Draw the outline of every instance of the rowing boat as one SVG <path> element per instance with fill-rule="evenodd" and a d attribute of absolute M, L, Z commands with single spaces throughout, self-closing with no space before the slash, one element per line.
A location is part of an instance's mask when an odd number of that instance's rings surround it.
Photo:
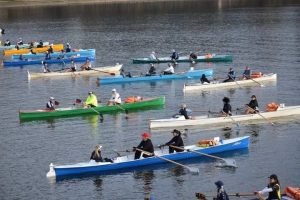
<path fill-rule="evenodd" d="M 119 75 L 122 67 L 122 64 L 118 64 L 118 62 L 115 66 L 111 66 L 92 68 L 91 70 L 79 71 L 71 72 L 67 72 L 63 70 L 59 72 L 40 73 L 31 73 L 28 71 L 27 70 L 28 78 L 28 79 L 43 78 L 53 78 L 69 76 L 71 77 L 78 76 L 85 76 L 98 75 L 102 76 L 106 75 L 106 76 L 111 74 L 114 75 Z"/>
<path fill-rule="evenodd" d="M 7 46 L 0 46 L 0 50 L 2 50 L 15 49 L 16 45 L 11 45 Z M 30 46 L 30 44 L 25 44 L 21 45 L 18 45 L 20 49 L 29 48 Z M 36 46 L 39 45 L 39 42 L 34 42 L 34 47 L 38 47 Z M 44 44 L 43 42 L 44 46 L 48 46 L 49 44 L 49 42 L 44 42 Z"/>
<path fill-rule="evenodd" d="M 80 57 L 78 56 L 85 57 L 95 57 L 96 55 L 96 50 L 94 49 L 78 49 L 78 50 L 70 52 L 63 52 L 65 53 L 59 52 L 55 52 L 51 53 L 51 58 L 61 58 L 75 56 Z M 35 54 L 30 53 L 26 54 L 22 54 L 22 59 L 44 59 L 45 57 L 45 53 L 41 53 Z M 16 60 L 20 60 L 20 55 L 13 55 L 12 54 L 11 59 Z"/>
<path fill-rule="evenodd" d="M 203 90 L 203 91 L 212 89 L 227 88 L 237 87 L 244 86 L 253 85 L 257 85 L 257 84 L 261 85 L 261 83 L 276 81 L 277 79 L 277 74 L 271 73 L 269 74 L 264 74 L 262 77 L 245 80 L 240 80 L 232 82 L 227 82 L 211 81 L 211 83 L 207 83 L 203 84 L 199 83 L 193 84 L 185 84 L 183 90 L 184 92 L 198 90 Z"/>
<path fill-rule="evenodd" d="M 228 55 L 221 55 L 213 54 L 209 56 L 197 56 L 197 59 L 195 59 L 192 61 L 189 56 L 180 56 L 178 60 L 175 61 L 178 62 L 217 62 L 231 62 L 232 60 L 232 56 Z M 173 62 L 171 58 L 169 57 L 162 57 L 155 60 L 154 60 L 150 58 L 136 58 L 132 59 L 134 64 L 149 63 L 162 63 Z"/>
<path fill-rule="evenodd" d="M 4 50 L 3 53 L 4 56 L 10 56 L 16 54 L 20 55 L 21 54 L 25 54 L 30 53 L 30 49 L 18 49 L 20 50 L 14 49 L 7 49 L 9 50 Z M 38 53 L 45 53 L 49 48 L 49 46 L 44 46 L 40 48 L 32 48 L 33 52 Z M 59 51 L 63 50 L 64 46 L 63 44 L 54 44 L 53 47 L 53 51 Z"/>
<path fill-rule="evenodd" d="M 96 114 L 104 114 L 108 113 L 109 114 L 121 111 L 126 111 L 142 109 L 149 109 L 153 107 L 154 108 L 162 106 L 165 104 L 165 99 L 164 95 L 159 97 L 153 98 L 145 98 L 142 100 L 137 102 L 129 103 L 123 103 L 119 105 L 108 106 L 106 105 L 101 105 L 96 107 L 88 108 L 79 107 L 57 108 L 56 110 L 52 111 L 46 109 L 34 110 L 20 110 L 19 113 L 19 118 L 21 121 L 32 120 L 41 120 L 50 118 L 63 117 L 69 117 L 81 115 Z"/>
<path fill-rule="evenodd" d="M 96 59 L 93 57 L 84 57 L 78 56 L 80 57 L 70 57 L 61 59 L 57 59 L 39 60 L 28 60 L 10 61 L 3 61 L 4 68 L 5 67 L 15 67 L 27 65 L 34 65 L 41 64 L 44 62 L 50 64 L 61 64 L 70 63 L 71 61 L 78 62 L 85 62 L 87 59 L 92 60 Z"/>
<path fill-rule="evenodd" d="M 236 115 L 234 115 L 230 117 L 214 117 L 210 118 L 208 115 L 202 116 L 196 116 L 191 119 L 187 119 L 187 120 L 182 116 L 175 118 L 164 119 L 150 120 L 149 124 L 150 128 L 171 128 L 175 127 L 196 126 L 222 125 L 227 124 L 234 122 L 244 122 L 258 120 L 262 120 L 274 118 L 278 118 L 290 116 L 295 115 L 299 115 L 300 113 L 300 106 L 284 106 L 284 104 L 281 104 L 281 108 L 280 106 L 277 111 L 271 112 L 261 112 L 258 114 Z"/>
<path fill-rule="evenodd" d="M 113 163 L 107 162 L 97 162 L 91 161 L 68 165 L 56 165 L 50 164 L 50 169 L 46 176 L 49 178 L 61 178 L 71 176 L 92 174 L 95 173 L 102 173 L 117 172 L 121 170 L 146 166 L 158 164 L 165 163 L 166 161 L 157 157 L 150 157 L 146 158 L 140 157 L 142 158 L 134 161 L 134 154 L 129 154 L 131 155 L 117 157 L 113 159 Z M 249 147 L 249 136 L 240 137 L 231 139 L 222 140 L 217 145 L 209 147 L 200 147 L 196 145 L 185 146 L 186 151 L 187 149 L 207 154 L 214 154 L 229 151 L 235 150 L 244 149 Z M 168 148 L 155 151 L 155 155 L 174 161 L 179 160 L 196 158 L 202 156 L 197 153 L 187 151 L 170 154 L 168 152 Z"/>
<path fill-rule="evenodd" d="M 134 77 L 128 78 L 130 77 L 124 77 L 120 75 L 118 76 L 108 77 L 104 77 L 100 79 L 99 78 L 100 84 L 105 84 L 124 83 L 136 82 L 147 81 L 160 81 L 165 80 L 184 79 L 194 79 L 198 78 L 204 74 L 207 76 L 212 76 L 213 74 L 213 70 L 211 69 L 206 69 L 204 70 L 196 70 L 188 71 L 183 73 L 167 75 L 162 75 L 144 76 L 140 76 Z"/>

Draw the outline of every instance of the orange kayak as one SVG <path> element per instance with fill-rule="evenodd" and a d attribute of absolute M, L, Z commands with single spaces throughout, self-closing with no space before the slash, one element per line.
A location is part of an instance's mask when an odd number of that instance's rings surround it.
<path fill-rule="evenodd" d="M 300 200 L 300 187 L 286 187 L 285 190 L 286 195 L 291 198 L 295 200 Z"/>
<path fill-rule="evenodd" d="M 25 54 L 30 53 L 30 49 L 18 49 L 20 50 L 14 49 L 10 49 L 8 50 L 4 50 L 3 53 L 4 56 L 10 56 L 16 54 L 20 55 L 21 54 Z M 33 48 L 33 52 L 38 53 L 44 53 L 48 50 L 50 46 L 43 46 L 45 47 L 37 48 Z M 55 51 L 59 51 L 63 50 L 64 46 L 63 44 L 54 44 L 53 46 L 53 50 Z"/>

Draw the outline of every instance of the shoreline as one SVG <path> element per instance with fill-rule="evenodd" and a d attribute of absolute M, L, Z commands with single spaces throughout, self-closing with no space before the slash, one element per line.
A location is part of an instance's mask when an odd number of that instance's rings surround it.
<path fill-rule="evenodd" d="M 0 9 L 11 8 L 26 7 L 51 6 L 58 6 L 77 5 L 81 5 L 102 4 L 108 4 L 127 3 L 143 3 L 156 2 L 160 2 L 177 1 L 175 0 L 55 0 L 50 2 L 46 0 L 0 0 Z"/>

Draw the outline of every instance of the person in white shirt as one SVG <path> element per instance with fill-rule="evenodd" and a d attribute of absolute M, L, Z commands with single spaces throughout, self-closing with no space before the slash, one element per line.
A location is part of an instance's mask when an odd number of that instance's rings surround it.
<path fill-rule="evenodd" d="M 175 74 L 173 65 L 169 63 L 168 65 L 168 69 L 167 67 L 163 72 L 164 75 L 174 74 L 174 72 Z"/>
<path fill-rule="evenodd" d="M 150 60 L 158 61 L 158 59 L 155 52 L 153 51 L 150 55 Z"/>
<path fill-rule="evenodd" d="M 107 105 L 111 106 L 112 105 L 121 104 L 122 101 L 121 100 L 120 94 L 118 93 L 116 89 L 112 89 L 112 95 L 110 99 L 107 104 Z"/>

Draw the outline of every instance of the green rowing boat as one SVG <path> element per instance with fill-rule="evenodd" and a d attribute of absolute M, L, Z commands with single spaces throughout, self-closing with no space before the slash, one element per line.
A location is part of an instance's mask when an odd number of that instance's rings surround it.
<path fill-rule="evenodd" d="M 19 117 L 20 121 L 42 120 L 45 119 L 60 117 L 69 117 L 81 115 L 95 114 L 99 114 L 112 113 L 123 111 L 127 112 L 131 110 L 137 110 L 154 108 L 163 106 L 165 103 L 165 98 L 166 97 L 162 96 L 160 97 L 152 98 L 148 98 L 144 99 L 141 101 L 130 103 L 123 103 L 119 105 L 108 106 L 106 105 L 101 105 L 97 107 L 89 108 L 78 107 L 60 108 L 55 109 L 57 110 L 52 111 L 43 109 L 37 110 L 28 111 L 22 110 L 19 111 Z"/>

